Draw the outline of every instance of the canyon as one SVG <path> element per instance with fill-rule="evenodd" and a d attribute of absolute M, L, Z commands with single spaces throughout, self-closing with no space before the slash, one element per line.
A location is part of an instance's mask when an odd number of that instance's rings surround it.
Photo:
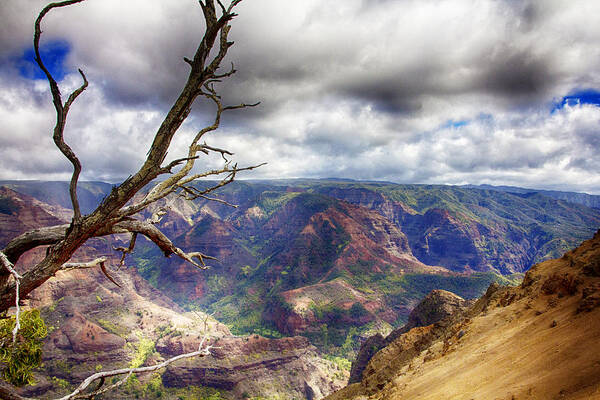
<path fill-rule="evenodd" d="M 352 382 L 358 382 L 374 355 L 414 328 L 425 327 L 458 310 L 464 310 L 493 283 L 516 285 L 531 266 L 560 255 L 591 236 L 600 224 L 600 210 L 535 193 L 515 193 L 475 188 L 318 180 L 235 182 L 216 194 L 221 201 L 238 205 L 237 209 L 222 203 L 202 199 L 190 203 L 175 196 L 151 207 L 141 218 L 148 218 L 161 207 L 167 212 L 157 226 L 185 251 L 200 251 L 215 257 L 204 272 L 176 258 L 167 258 L 149 242 L 139 240 L 134 253 L 119 268 L 119 255 L 111 248 L 126 245 L 127 237 L 118 236 L 88 242 L 76 256 L 83 261 L 102 255 L 109 258 L 109 273 L 121 287 L 117 287 L 98 270 L 61 271 L 32 295 L 27 306 L 39 308 L 51 331 L 44 343 L 44 371 L 38 371 L 36 385 L 23 389 L 24 394 L 47 397 L 62 392 L 94 371 L 121 367 L 140 357 L 148 364 L 159 361 L 196 346 L 205 333 L 223 350 L 214 350 L 213 356 L 171 366 L 161 375 L 142 377 L 126 386 L 117 396 L 180 398 L 211 395 L 226 398 L 321 398 Z M 5 182 L 0 191 L 0 245 L 28 229 L 69 222 L 70 212 L 63 182 Z M 112 187 L 108 184 L 86 181 L 80 187 L 83 210 L 91 210 Z M 33 250 L 20 261 L 19 268 L 25 269 L 40 255 Z"/>

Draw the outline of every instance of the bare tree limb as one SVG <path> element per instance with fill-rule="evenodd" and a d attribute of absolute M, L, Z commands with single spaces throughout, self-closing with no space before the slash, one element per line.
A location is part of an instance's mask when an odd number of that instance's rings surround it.
<path fill-rule="evenodd" d="M 167 155 L 172 139 L 190 112 L 192 105 L 198 96 L 203 96 L 202 89 L 206 83 L 217 78 L 217 70 L 232 44 L 227 39 L 231 27 L 228 23 L 237 15 L 231 11 L 240 1 L 232 1 L 224 13 L 218 16 L 214 0 L 200 1 L 205 21 L 205 31 L 191 62 L 191 68 L 188 78 L 179 95 L 166 115 L 155 135 L 144 162 L 140 169 L 113 189 L 96 209 L 88 215 L 82 217 L 78 203 L 76 187 L 80 169 L 80 162 L 65 141 L 63 136 L 66 119 L 66 112 L 78 96 L 87 86 L 85 75 L 81 73 L 84 83 L 80 88 L 73 92 L 65 104 L 63 104 L 58 84 L 44 64 L 40 52 L 41 22 L 48 12 L 52 9 L 82 2 L 84 0 L 68 0 L 50 4 L 41 11 L 35 23 L 34 44 L 36 60 L 49 82 L 57 117 L 54 132 L 55 144 L 72 163 L 74 170 L 69 189 L 74 211 L 73 223 L 65 232 L 63 238 L 52 237 L 52 247 L 43 260 L 23 275 L 20 287 L 21 296 L 26 295 L 55 274 L 88 239 L 96 236 L 109 225 L 114 224 L 138 212 L 151 203 L 179 189 L 177 185 L 191 171 L 193 160 L 188 159 L 179 171 L 159 185 L 156 191 L 151 191 L 142 202 L 141 207 L 125 207 L 137 193 L 160 175 L 168 171 L 161 167 Z M 14 304 L 15 289 L 3 276 L 0 280 L 0 312 Z M 200 131 L 193 142 L 193 146 L 197 145 L 200 137 L 205 133 L 217 129 L 223 106 L 218 111 L 213 125 Z M 30 244 L 22 243 L 10 257 L 19 257 L 22 248 L 31 248 Z M 219 99 L 211 85 L 213 101 Z M 194 149 L 188 158 L 197 156 Z"/>
<path fill-rule="evenodd" d="M 234 0 L 227 9 L 218 1 L 222 14 L 218 19 L 213 0 L 200 2 L 206 23 L 206 30 L 193 59 L 184 59 L 192 68 L 186 84 L 158 130 L 143 166 L 109 194 L 95 211 L 84 217 L 81 213 L 76 190 L 81 167 L 80 161 L 64 140 L 64 130 L 69 109 L 77 98 L 89 85 L 83 70 L 79 70 L 84 83 L 70 95 L 64 104 L 56 81 L 44 64 L 39 49 L 42 20 L 51 9 L 82 2 L 84 0 L 70 0 L 50 4 L 41 11 L 35 24 L 34 45 L 36 61 L 48 79 L 57 116 L 53 137 L 56 145 L 73 165 L 73 173 L 69 189 L 74 215 L 73 224 L 46 228 L 26 233 L 12 240 L 2 252 L 2 263 L 15 278 L 15 284 L 11 286 L 4 281 L 0 282 L 0 309 L 5 310 L 12 304 L 19 306 L 19 298 L 39 286 L 59 269 L 88 268 L 98 265 L 110 280 L 116 283 L 105 270 L 105 260 L 99 259 L 89 263 L 66 263 L 77 249 L 90 238 L 115 233 L 132 232 L 132 240 L 128 249 L 123 250 L 123 256 L 134 249 L 136 233 L 142 233 L 159 246 L 167 256 L 173 253 L 200 268 L 206 268 L 204 259 L 216 259 L 198 252 L 186 253 L 175 246 L 166 236 L 150 223 L 126 219 L 150 204 L 184 187 L 195 179 L 212 175 L 227 174 L 215 187 L 193 192 L 195 196 L 211 200 L 222 201 L 205 195 L 232 181 L 238 171 L 254 169 L 259 166 L 242 168 L 226 166 L 222 169 L 187 177 L 197 157 L 196 152 L 218 152 L 224 157 L 233 154 L 225 150 L 198 143 L 203 135 L 218 128 L 222 112 L 255 105 L 223 106 L 213 86 L 219 79 L 228 77 L 235 73 L 233 63 L 230 71 L 220 74 L 215 74 L 232 43 L 227 40 L 230 29 L 229 22 L 237 15 L 230 11 L 241 1 Z M 165 167 L 160 167 L 165 158 L 172 138 L 189 113 L 193 102 L 199 96 L 207 97 L 217 105 L 217 112 L 213 124 L 199 131 L 190 146 L 190 154 L 186 157 L 172 162 Z M 52 245 L 43 261 L 21 277 L 11 266 L 24 252 L 41 245 Z M 128 201 L 147 184 L 162 173 L 171 173 L 172 169 L 184 163 L 182 170 L 150 192 L 140 204 L 123 208 Z M 159 369 L 181 358 L 208 354 L 209 348 L 197 352 L 172 358 L 156 366 L 139 368 L 122 373 L 138 373 Z M 89 378 L 78 388 L 80 394 L 92 381 L 105 378 L 108 373 L 98 373 Z M 206 65 L 218 35 L 218 51 L 215 57 Z M 2 397 L 22 399 L 24 397 L 3 393 Z M 71 394 L 65 398 L 72 398 L 78 394 Z M 121 373 L 113 371 L 114 376 Z"/>
<path fill-rule="evenodd" d="M 221 199 L 210 197 L 203 195 L 198 196 L 206 200 L 213 201 L 235 208 L 238 208 L 239 206 L 235 204 L 233 204 Z"/>
<path fill-rule="evenodd" d="M 174 254 L 202 269 L 208 268 L 204 261 L 217 259 L 198 252 L 185 252 L 176 246 L 155 225 L 161 218 L 160 212 L 155 213 L 149 222 L 131 218 L 149 205 L 179 191 L 183 191 L 193 198 L 202 198 L 232 205 L 221 199 L 208 197 L 207 194 L 233 181 L 238 172 L 251 170 L 263 164 L 242 168 L 230 164 L 226 157 L 234 155 L 227 150 L 199 143 L 203 136 L 219 127 L 222 113 L 229 110 L 252 107 L 259 103 L 224 107 L 214 85 L 237 72 L 232 62 L 230 71 L 216 73 L 233 42 L 229 41 L 230 21 L 237 15 L 231 11 L 242 0 L 232 0 L 227 9 L 222 1 L 206 0 L 199 1 L 205 19 L 205 31 L 192 59 L 184 58 L 191 68 L 186 82 L 155 134 L 142 167 L 113 189 L 89 215 L 82 215 L 77 193 L 77 186 L 82 163 L 65 140 L 64 133 L 69 109 L 89 85 L 83 70 L 79 69 L 83 83 L 69 95 L 64 104 L 58 84 L 44 63 L 40 52 L 41 24 L 46 15 L 53 9 L 80 3 L 85 0 L 64 0 L 49 4 L 42 9 L 35 22 L 34 31 L 34 45 L 35 59 L 48 81 L 56 114 L 56 122 L 53 131 L 53 142 L 74 167 L 69 187 L 69 194 L 73 209 L 73 221 L 69 224 L 37 229 L 12 239 L 0 253 L 0 262 L 4 268 L 0 268 L 0 311 L 6 311 L 15 304 L 17 308 L 17 332 L 20 310 L 18 302 L 60 270 L 99 267 L 109 280 L 118 285 L 106 270 L 107 258 L 101 257 L 90 262 L 69 262 L 75 252 L 90 238 L 122 233 L 132 233 L 129 247 L 115 249 L 122 252 L 121 265 L 125 256 L 133 251 L 137 235 L 142 234 L 155 243 L 167 257 Z M 212 347 L 205 345 L 206 334 L 197 351 L 174 357 L 154 366 L 100 372 L 89 377 L 72 393 L 61 400 L 83 397 L 91 398 L 121 385 L 131 374 L 155 371 L 183 358 L 209 355 Z M 190 142 L 187 156 L 173 161 L 163 166 L 173 138 L 190 112 L 192 105 L 199 96 L 215 103 L 216 111 L 213 123 L 200 129 Z M 211 153 L 220 153 L 226 163 L 223 168 L 189 176 L 199 153 Z M 13 266 L 25 252 L 39 246 L 49 246 L 44 259 L 20 276 Z M 217 184 L 205 189 L 195 189 L 191 184 L 194 180 L 212 176 L 225 176 Z M 133 197 L 162 174 L 172 174 L 153 188 L 137 203 L 131 204 Z M 0 381 L 0 398 L 21 400 L 25 398 L 8 389 L 4 383 Z M 104 380 L 109 376 L 127 375 L 120 382 L 103 388 Z M 95 380 L 100 382 L 96 389 L 84 394 Z M 174 174 L 173 169 L 182 166 Z M 9 279 L 14 276 L 14 283 Z"/>
<path fill-rule="evenodd" d="M 3 252 L 0 252 L 0 264 L 9 271 L 9 272 L 13 277 L 15 281 L 15 305 L 16 309 L 15 316 L 15 326 L 12 332 L 12 339 L 14 345 L 16 341 L 17 334 L 20 328 L 20 301 L 19 296 L 20 292 L 19 289 L 21 277 L 14 268 L 14 267 Z"/>
<path fill-rule="evenodd" d="M 194 160 L 200 158 L 197 156 L 193 156 L 195 157 L 188 157 L 177 159 L 173 161 L 166 166 L 161 168 L 161 173 L 171 173 L 173 168 L 179 165 L 185 161 L 187 161 Z"/>
<path fill-rule="evenodd" d="M 124 266 L 124 262 L 126 255 L 132 253 L 134 249 L 138 233 L 137 232 L 133 232 L 131 236 L 130 242 L 128 247 L 127 248 L 123 247 L 113 247 L 114 250 L 122 252 L 122 256 L 119 264 L 121 267 Z"/>
<path fill-rule="evenodd" d="M 109 386 L 102 389 L 101 388 L 106 378 L 104 377 L 100 378 L 100 382 L 96 390 L 84 395 L 77 395 L 73 398 L 81 398 L 93 400 L 95 397 L 105 393 L 118 387 L 125 383 L 132 376 L 133 372 L 130 371 L 125 377 L 113 384 Z"/>
<path fill-rule="evenodd" d="M 151 224 L 155 224 L 159 223 L 162 219 L 168 212 L 167 210 L 171 207 L 166 206 L 168 207 L 163 207 L 159 208 L 156 212 L 153 213 L 152 217 L 147 221 L 151 223 Z"/>
<path fill-rule="evenodd" d="M 16 263 L 22 254 L 23 254 L 27 251 L 40 246 L 56 244 L 59 241 L 65 238 L 67 230 L 70 226 L 67 224 L 40 228 L 25 233 L 11 240 L 2 251 L 12 263 Z"/>
<path fill-rule="evenodd" d="M 107 257 L 101 257 L 94 260 L 87 262 L 77 262 L 65 263 L 63 266 L 62 270 L 65 271 L 73 270 L 78 269 L 87 269 L 95 267 L 107 261 Z"/>
<path fill-rule="evenodd" d="M 134 232 L 140 233 L 145 236 L 157 245 L 163 252 L 166 257 L 169 257 L 172 253 L 201 269 L 207 269 L 204 259 L 218 260 L 215 258 L 204 254 L 200 252 L 195 252 L 187 253 L 173 244 L 171 240 L 154 225 L 147 222 L 135 220 L 126 220 L 115 224 L 107 231 L 99 232 L 102 234 L 108 234 Z M 194 260 L 196 258 L 198 262 Z"/>
<path fill-rule="evenodd" d="M 63 266 L 63 270 L 66 271 L 77 269 L 87 269 L 92 268 L 98 266 L 100 267 L 101 271 L 105 276 L 108 279 L 117 286 L 122 287 L 115 280 L 108 272 L 105 265 L 107 261 L 107 257 L 101 257 L 89 262 L 79 262 L 65 263 Z"/>
<path fill-rule="evenodd" d="M 98 372 L 88 377 L 79 385 L 75 391 L 57 400 L 68 400 L 76 398 L 93 382 L 99 379 L 122 375 L 128 375 L 151 372 L 164 368 L 173 363 L 179 360 L 188 358 L 209 356 L 211 349 L 216 347 L 209 345 L 204 346 L 208 336 L 205 334 L 202 339 L 197 351 L 179 355 L 168 359 L 158 364 L 150 366 L 134 368 L 126 368 L 109 371 Z M 96 395 L 101 393 L 91 393 L 80 397 L 88 397 L 91 395 Z M 119 385 L 126 381 L 125 378 Z"/>
<path fill-rule="evenodd" d="M 234 69 L 234 64 L 232 61 L 230 71 L 226 72 L 222 74 L 218 74 L 214 75 L 215 79 L 219 79 L 228 77 L 236 73 L 238 71 Z"/>
<path fill-rule="evenodd" d="M 65 104 L 62 103 L 62 99 L 58 84 L 43 62 L 39 49 L 39 43 L 42 32 L 41 27 L 41 23 L 43 19 L 49 11 L 55 8 L 62 7 L 82 2 L 83 0 L 68 0 L 49 4 L 41 11 L 35 23 L 34 42 L 35 60 L 46 76 L 49 83 L 53 98 L 53 102 L 57 115 L 57 119 L 54 131 L 53 138 L 56 145 L 65 156 L 73 165 L 74 170 L 72 176 L 69 190 L 74 213 L 74 222 L 77 223 L 81 220 L 81 213 L 77 195 L 77 184 L 81 169 L 81 163 L 71 148 L 64 140 L 64 132 L 67 115 L 71 105 L 75 100 L 88 86 L 88 82 L 81 68 L 79 71 L 83 79 L 83 84 L 71 94 Z"/>

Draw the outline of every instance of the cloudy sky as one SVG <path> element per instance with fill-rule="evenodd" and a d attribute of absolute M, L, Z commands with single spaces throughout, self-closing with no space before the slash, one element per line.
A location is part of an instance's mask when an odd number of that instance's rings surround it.
<path fill-rule="evenodd" d="M 208 144 L 232 149 L 240 166 L 267 161 L 268 165 L 245 176 L 251 178 L 336 177 L 413 183 L 474 184 L 484 183 L 600 193 L 600 3 L 596 0 L 304 0 L 243 0 L 230 36 L 237 42 L 228 55 L 240 72 L 219 87 L 226 103 L 262 101 L 260 107 L 226 114 L 222 128 L 208 137 Z M 83 162 L 83 179 L 115 182 L 138 169 L 160 122 L 186 80 L 188 69 L 182 58 L 193 54 L 203 31 L 202 14 L 196 0 L 88 0 L 78 5 L 53 11 L 44 22 L 43 51 L 65 94 L 81 83 L 76 68 L 83 68 L 91 84 L 71 110 L 65 136 Z M 0 179 L 69 179 L 71 166 L 54 147 L 50 136 L 55 117 L 48 88 L 31 60 L 33 23 L 44 2 L 36 0 L 1 0 L 0 5 Z M 183 156 L 187 139 L 210 120 L 211 108 L 200 101 L 176 138 L 170 157 Z M 205 168 L 218 165 L 218 157 L 200 161 Z"/>

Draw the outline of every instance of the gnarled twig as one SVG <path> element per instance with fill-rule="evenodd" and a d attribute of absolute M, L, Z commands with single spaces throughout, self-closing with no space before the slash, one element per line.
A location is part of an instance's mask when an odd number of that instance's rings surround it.
<path fill-rule="evenodd" d="M 81 163 L 71 148 L 64 140 L 64 132 L 67 115 L 72 104 L 75 100 L 88 86 L 88 82 L 85 75 L 81 69 L 78 70 L 83 80 L 83 84 L 70 95 L 63 105 L 61 94 L 57 82 L 45 65 L 42 59 L 39 49 L 39 43 L 42 32 L 41 27 L 41 23 L 43 19 L 49 11 L 55 8 L 62 7 L 81 2 L 85 0 L 68 0 L 47 5 L 40 13 L 35 23 L 34 42 L 35 60 L 46 76 L 49 83 L 57 116 L 56 124 L 54 130 L 53 138 L 56 145 L 65 156 L 73 165 L 73 172 L 70 184 L 69 190 L 74 213 L 74 222 L 77 223 L 81 220 L 81 213 L 77 195 L 77 184 L 81 170 Z"/>

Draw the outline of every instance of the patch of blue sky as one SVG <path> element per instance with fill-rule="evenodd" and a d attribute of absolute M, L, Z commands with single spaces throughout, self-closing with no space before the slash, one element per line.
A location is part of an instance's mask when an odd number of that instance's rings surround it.
<path fill-rule="evenodd" d="M 71 48 L 68 42 L 63 40 L 56 40 L 40 44 L 40 54 L 43 62 L 56 81 L 61 81 L 70 71 L 65 65 L 65 60 L 69 53 Z M 46 79 L 45 75 L 35 61 L 35 54 L 33 46 L 24 52 L 18 63 L 19 68 L 19 72 L 24 78 L 33 80 Z"/>
<path fill-rule="evenodd" d="M 472 121 L 466 120 L 456 120 L 450 119 L 444 123 L 440 126 L 440 130 L 443 129 L 448 129 L 450 128 L 455 129 L 460 128 L 469 124 Z"/>
<path fill-rule="evenodd" d="M 551 112 L 561 109 L 568 105 L 570 107 L 582 104 L 591 104 L 596 106 L 600 106 L 600 91 L 593 89 L 586 89 L 584 90 L 577 91 L 562 98 L 562 100 L 554 104 Z"/>

